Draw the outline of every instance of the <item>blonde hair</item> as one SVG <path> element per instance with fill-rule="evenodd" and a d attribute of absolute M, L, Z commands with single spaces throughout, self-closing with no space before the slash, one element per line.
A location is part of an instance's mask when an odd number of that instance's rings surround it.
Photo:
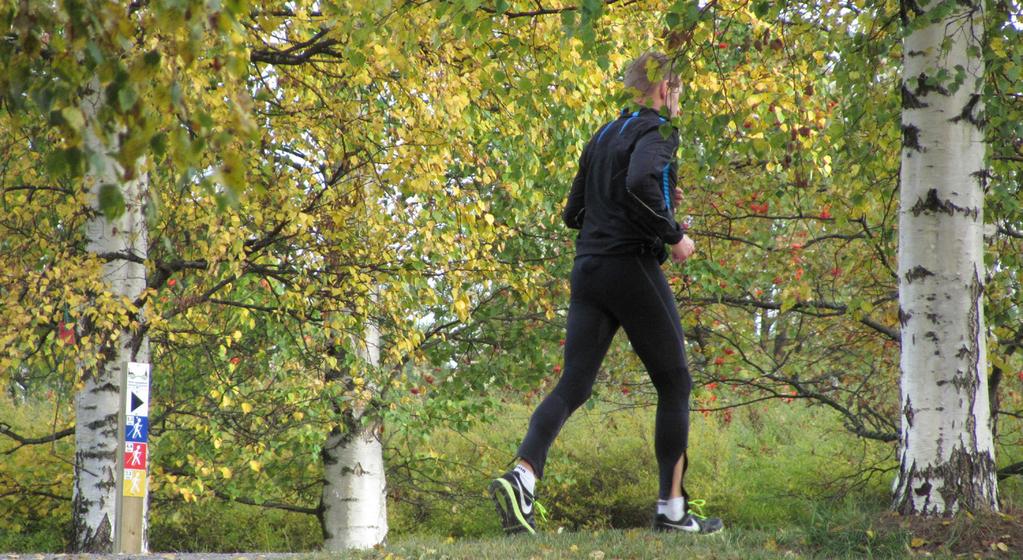
<path fill-rule="evenodd" d="M 624 74 L 623 81 L 626 88 L 630 90 L 638 96 L 645 96 L 651 93 L 655 86 L 666 79 L 672 87 L 678 87 L 680 83 L 679 75 L 674 71 L 674 61 L 662 53 L 654 51 L 648 51 L 639 56 L 629 65 Z"/>

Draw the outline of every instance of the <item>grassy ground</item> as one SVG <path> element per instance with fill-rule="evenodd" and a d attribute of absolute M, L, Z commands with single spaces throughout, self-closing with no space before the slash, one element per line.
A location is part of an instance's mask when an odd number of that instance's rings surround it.
<path fill-rule="evenodd" d="M 553 559 L 672 558 L 689 557 L 709 559 L 744 559 L 749 560 L 783 558 L 902 558 L 906 549 L 904 538 L 896 537 L 858 547 L 846 554 L 830 551 L 814 554 L 803 551 L 805 536 L 791 531 L 727 530 L 718 535 L 696 537 L 689 535 L 659 535 L 644 529 L 629 529 L 557 534 L 543 534 L 536 537 L 524 536 L 470 539 L 455 542 L 432 538 L 403 539 L 377 551 L 363 554 L 359 558 L 411 559 L 444 558 L 484 559 L 533 558 Z"/>
<path fill-rule="evenodd" d="M 904 521 L 884 511 L 870 515 L 857 515 L 850 518 L 821 518 L 809 527 L 791 527 L 779 530 L 730 528 L 719 534 L 706 536 L 658 534 L 642 529 L 571 532 L 464 539 L 429 537 L 404 537 L 376 550 L 350 555 L 354 558 L 393 560 L 416 559 L 582 559 L 598 560 L 625 558 L 684 558 L 762 560 L 773 559 L 828 559 L 976 558 L 991 559 L 1018 559 L 1023 557 L 1023 529 L 1018 516 L 1001 515 L 982 519 L 963 517 L 954 520 Z"/>
<path fill-rule="evenodd" d="M 742 558 L 870 559 L 875 558 L 1023 558 L 1023 476 L 1001 480 L 998 491 L 1008 515 L 948 520 L 906 520 L 887 513 L 894 465 L 892 446 L 868 442 L 850 436 L 828 412 L 791 403 L 755 406 L 737 411 L 731 416 L 694 414 L 691 447 L 693 462 L 686 484 L 695 497 L 707 499 L 706 513 L 725 519 L 726 531 L 720 536 L 658 535 L 646 530 L 656 494 L 656 464 L 652 453 L 653 414 L 650 408 L 617 408 L 604 402 L 574 415 L 551 452 L 547 475 L 537 488 L 551 515 L 538 537 L 504 537 L 485 489 L 490 478 L 506 469 L 535 403 L 506 403 L 498 421 L 463 432 L 440 430 L 423 439 L 403 439 L 393 435 L 388 450 L 390 544 L 377 550 L 341 556 L 366 559 L 473 558 Z M 315 551 L 322 545 L 319 527 L 314 516 L 205 499 L 196 504 L 160 499 L 151 507 L 150 544 L 152 552 L 226 552 Z M 70 513 L 62 507 L 27 523 L 0 514 L 0 552 L 58 552 L 63 550 Z M 1022 445 L 1000 447 L 1001 464 L 1023 460 Z M 39 468 L 40 463 L 14 462 L 0 457 L 0 468 Z M 309 558 L 328 558 L 323 554 L 306 552 Z"/>

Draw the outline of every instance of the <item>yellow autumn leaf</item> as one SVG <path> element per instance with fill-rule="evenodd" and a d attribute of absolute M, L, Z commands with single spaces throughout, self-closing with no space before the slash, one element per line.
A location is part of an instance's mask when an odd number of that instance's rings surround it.
<path fill-rule="evenodd" d="M 241 404 L 241 408 L 244 414 L 248 414 L 249 413 L 253 410 L 253 406 L 250 403 L 246 402 Z"/>
<path fill-rule="evenodd" d="M 251 469 L 255 472 L 260 472 L 262 467 L 261 463 L 254 459 L 249 461 L 249 465 Z"/>
<path fill-rule="evenodd" d="M 465 299 L 457 299 L 454 304 L 455 311 L 461 321 L 467 320 L 469 315 L 468 310 L 468 304 Z"/>
<path fill-rule="evenodd" d="M 917 537 L 915 537 L 911 539 L 910 546 L 913 548 L 918 548 L 923 546 L 926 542 L 923 538 Z"/>
<path fill-rule="evenodd" d="M 225 466 L 221 467 L 220 468 L 221 473 L 223 477 L 223 478 L 227 479 L 231 478 L 233 474 L 230 468 Z"/>

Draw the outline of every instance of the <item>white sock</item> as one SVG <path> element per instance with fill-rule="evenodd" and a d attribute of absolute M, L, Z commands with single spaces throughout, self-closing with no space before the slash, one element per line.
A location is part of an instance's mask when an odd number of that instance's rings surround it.
<path fill-rule="evenodd" d="M 677 521 L 681 520 L 685 513 L 685 499 L 682 497 L 678 497 L 666 500 L 658 500 L 657 505 L 657 513 L 665 515 L 670 521 Z"/>
<path fill-rule="evenodd" d="M 519 463 L 513 470 L 514 472 L 518 473 L 521 483 L 530 494 L 535 494 L 534 487 L 535 489 L 535 475 L 525 467 Z"/>

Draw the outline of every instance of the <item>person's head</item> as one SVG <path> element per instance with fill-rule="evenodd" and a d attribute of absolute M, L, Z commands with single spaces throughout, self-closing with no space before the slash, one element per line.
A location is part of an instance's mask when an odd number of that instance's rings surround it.
<path fill-rule="evenodd" d="M 631 63 L 625 72 L 623 80 L 625 86 L 634 96 L 635 102 L 641 105 L 647 106 L 659 111 L 666 106 L 670 117 L 676 117 L 679 111 L 678 98 L 681 81 L 679 76 L 673 68 L 673 60 L 660 52 L 648 51 L 640 56 Z"/>

